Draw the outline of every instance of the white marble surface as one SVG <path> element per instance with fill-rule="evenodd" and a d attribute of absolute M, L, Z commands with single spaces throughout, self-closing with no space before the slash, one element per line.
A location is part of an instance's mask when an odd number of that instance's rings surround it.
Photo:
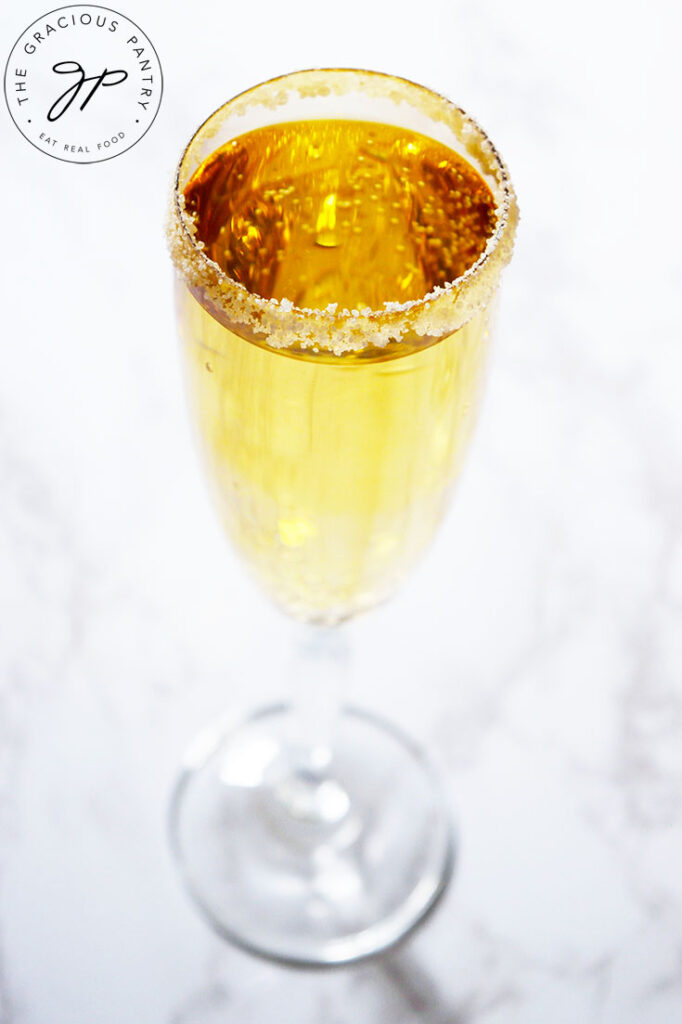
<path fill-rule="evenodd" d="M 157 123 L 143 142 L 122 158 L 88 168 L 56 163 L 30 148 L 5 115 L 0 118 L 4 204 L 2 372 L 0 376 L 0 1018 L 2 1024 L 253 1024 L 268 1021 L 329 1024 L 673 1024 L 682 1019 L 682 460 L 679 241 L 677 27 L 672 5 L 451 2 L 420 7 L 347 2 L 323 15 L 321 5 L 127 2 L 122 9 L 150 34 L 165 66 L 166 92 Z M 172 318 L 169 269 L 161 235 L 166 188 L 179 150 L 195 125 L 224 98 L 257 81 L 296 67 L 346 65 L 392 70 L 448 93 L 481 119 L 510 164 L 524 213 L 516 256 L 505 283 L 498 346 L 481 426 L 451 514 L 428 557 L 396 601 L 355 624 L 351 696 L 409 726 L 444 763 L 464 837 L 456 880 L 438 912 L 408 946 L 384 959 L 339 972 L 293 972 L 249 958 L 213 937 L 186 902 L 170 862 L 165 833 L 166 799 L 186 740 L 227 706 L 244 709 L 278 695 L 291 629 L 246 579 L 215 524 L 189 442 Z M 2 7 L 0 39 L 6 52 L 27 23 L 50 6 L 32 1 Z"/>

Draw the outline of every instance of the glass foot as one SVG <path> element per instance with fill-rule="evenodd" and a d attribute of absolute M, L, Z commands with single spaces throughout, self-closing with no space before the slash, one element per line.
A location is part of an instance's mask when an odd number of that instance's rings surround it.
<path fill-rule="evenodd" d="M 452 873 L 454 844 L 451 823 L 435 771 L 418 747 L 393 726 L 365 712 L 345 707 L 334 727 L 331 759 L 325 750 L 308 751 L 307 761 L 291 760 L 296 741 L 294 709 L 283 705 L 264 709 L 235 727 L 210 730 L 193 745 L 171 801 L 171 832 L 173 848 L 189 892 L 209 921 L 223 936 L 250 951 L 277 960 L 303 965 L 341 964 L 377 954 L 407 935 L 438 901 Z"/>

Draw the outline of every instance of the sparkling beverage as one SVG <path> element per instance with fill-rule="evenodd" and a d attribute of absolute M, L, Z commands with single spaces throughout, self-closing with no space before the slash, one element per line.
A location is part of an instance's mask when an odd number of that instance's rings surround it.
<path fill-rule="evenodd" d="M 291 335 L 286 344 L 228 316 L 202 292 L 178 278 L 176 295 L 194 416 L 217 502 L 230 537 L 272 597 L 290 612 L 311 621 L 334 622 L 379 602 L 392 592 L 432 536 L 444 510 L 471 431 L 482 381 L 491 307 L 476 309 L 459 329 L 444 336 L 404 335 L 340 347 Z M 314 324 L 316 314 L 343 313 L 350 324 L 376 310 L 401 310 L 462 276 L 481 257 L 496 226 L 496 204 L 488 184 L 463 156 L 441 143 L 405 128 L 359 121 L 319 119 L 261 127 L 227 142 L 206 158 L 183 188 L 184 202 L 196 243 L 217 268 L 250 292 L 287 309 L 307 309 Z"/>

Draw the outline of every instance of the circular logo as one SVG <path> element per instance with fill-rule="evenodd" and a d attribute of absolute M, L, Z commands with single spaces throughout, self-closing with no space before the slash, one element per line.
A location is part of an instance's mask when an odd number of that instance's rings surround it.
<path fill-rule="evenodd" d="M 5 69 L 4 88 L 9 111 L 16 125 L 27 140 L 38 149 L 57 159 L 74 163 L 92 163 L 110 159 L 130 149 L 146 134 L 155 118 L 161 102 L 163 83 L 159 59 L 150 40 L 133 21 L 109 8 L 87 4 L 79 4 L 59 8 L 34 21 L 21 35 L 12 49 Z"/>

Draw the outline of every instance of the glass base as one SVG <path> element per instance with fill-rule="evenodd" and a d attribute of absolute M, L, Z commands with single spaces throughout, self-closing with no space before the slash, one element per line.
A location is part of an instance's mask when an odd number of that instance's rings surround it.
<path fill-rule="evenodd" d="M 252 952 L 281 961 L 303 965 L 330 965 L 350 962 L 376 954 L 406 936 L 434 906 L 450 879 L 454 857 L 453 831 L 436 773 L 419 748 L 396 728 L 363 711 L 345 707 L 338 716 L 333 735 L 333 758 L 324 749 L 308 751 L 307 761 L 291 760 L 296 741 L 296 719 L 291 706 L 280 705 L 262 710 L 237 726 L 210 730 L 194 744 L 171 801 L 171 831 L 173 847 L 188 890 L 209 922 L 225 937 Z"/>

